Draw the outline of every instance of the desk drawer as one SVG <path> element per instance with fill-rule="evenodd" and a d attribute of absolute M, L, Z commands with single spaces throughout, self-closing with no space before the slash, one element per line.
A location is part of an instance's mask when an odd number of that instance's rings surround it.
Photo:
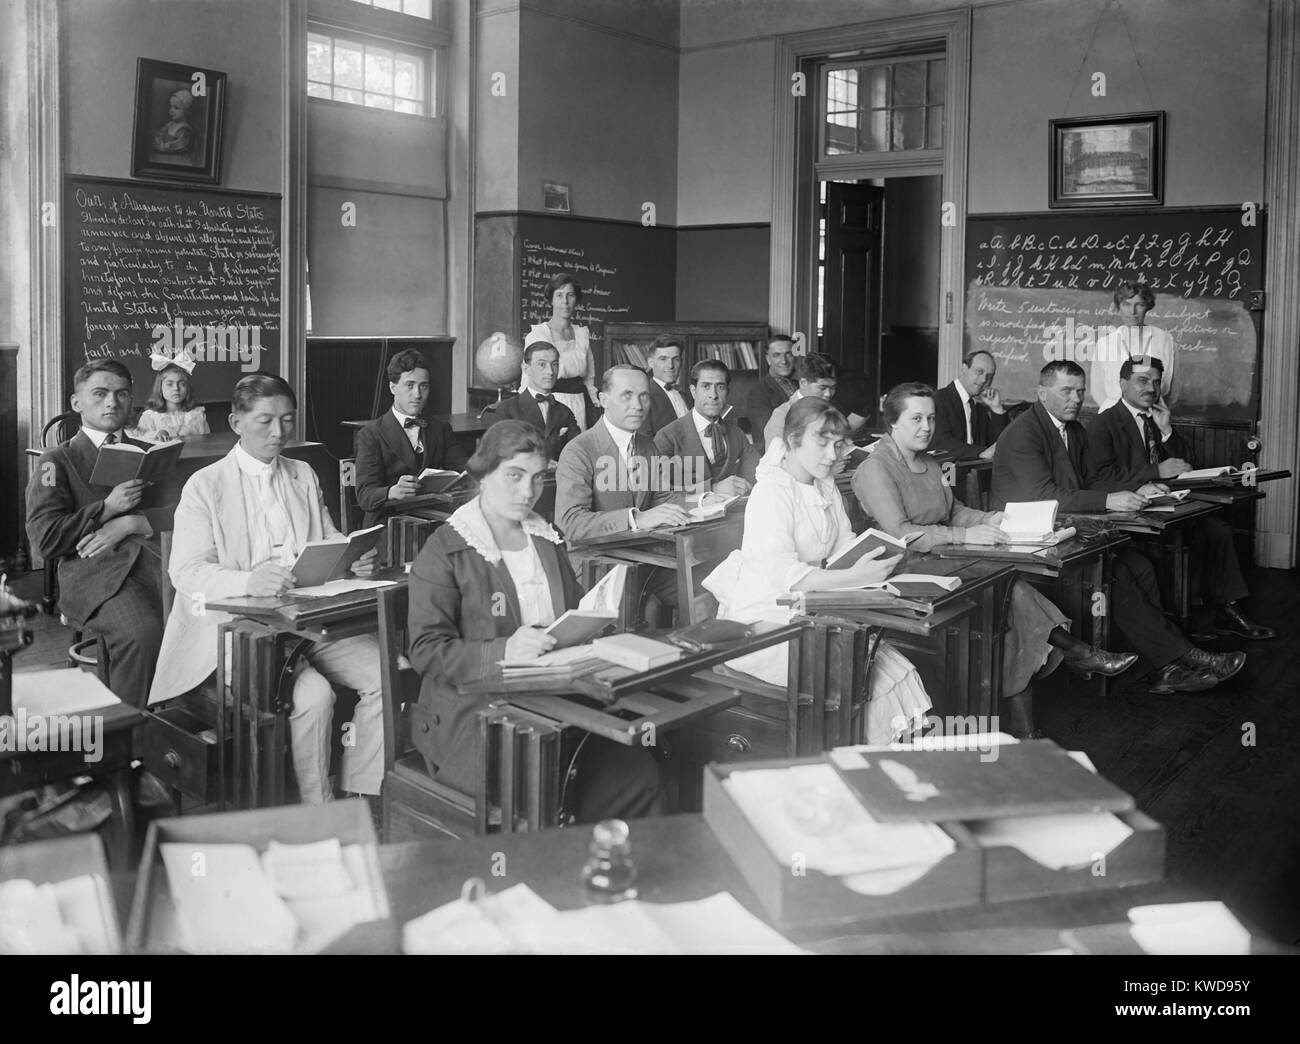
<path fill-rule="evenodd" d="M 183 707 L 168 707 L 151 714 L 146 720 L 142 737 L 142 758 L 147 768 L 166 785 L 206 804 L 217 801 L 219 792 L 217 741 L 215 731 L 201 718 Z"/>
<path fill-rule="evenodd" d="M 696 763 L 725 762 L 762 758 L 777 758 L 791 756 L 788 723 L 785 719 L 757 714 L 744 706 L 725 709 L 700 720 L 684 730 L 679 742 L 685 756 Z"/>

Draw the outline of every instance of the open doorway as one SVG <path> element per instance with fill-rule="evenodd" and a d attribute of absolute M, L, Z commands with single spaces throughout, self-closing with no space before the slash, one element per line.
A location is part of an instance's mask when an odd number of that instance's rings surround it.
<path fill-rule="evenodd" d="M 816 349 L 835 359 L 842 369 L 840 397 L 844 404 L 874 423 L 879 421 L 878 406 L 881 396 L 896 384 L 911 379 L 933 384 L 937 381 L 940 317 L 941 238 L 938 217 L 942 204 L 942 177 L 938 174 L 818 182 Z"/>

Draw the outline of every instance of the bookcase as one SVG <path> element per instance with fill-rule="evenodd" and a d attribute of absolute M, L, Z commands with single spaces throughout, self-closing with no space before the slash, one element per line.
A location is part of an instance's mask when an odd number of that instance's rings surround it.
<path fill-rule="evenodd" d="M 655 323 L 607 322 L 604 326 L 607 365 L 629 363 L 644 369 L 649 367 L 646 347 L 661 335 L 670 334 L 680 338 L 683 346 L 683 377 L 695 363 L 707 358 L 718 358 L 733 371 L 758 371 L 761 366 L 769 330 L 767 324 L 750 322 L 665 322 Z"/>

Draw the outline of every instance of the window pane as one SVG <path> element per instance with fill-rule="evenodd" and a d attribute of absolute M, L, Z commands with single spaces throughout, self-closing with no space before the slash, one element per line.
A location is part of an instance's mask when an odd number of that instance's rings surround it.
<path fill-rule="evenodd" d="M 905 150 L 920 149 L 924 147 L 924 109 L 919 107 L 893 110 L 893 121 L 892 150 Z"/>
<path fill-rule="evenodd" d="M 391 51 L 366 47 L 365 66 L 365 88 L 369 91 L 393 94 L 393 57 Z"/>
<path fill-rule="evenodd" d="M 374 6 L 380 9 L 401 12 L 401 0 L 374 0 Z"/>
<path fill-rule="evenodd" d="M 927 107 L 927 119 L 926 148 L 933 149 L 942 149 L 944 145 L 944 107 L 940 105 Z"/>
<path fill-rule="evenodd" d="M 363 96 L 361 91 L 335 87 L 334 92 L 334 100 L 344 102 L 361 105 L 363 101 Z"/>
<path fill-rule="evenodd" d="M 850 154 L 855 153 L 858 148 L 856 127 L 846 127 L 837 124 L 827 123 L 825 129 L 824 150 L 827 155 Z"/>
<path fill-rule="evenodd" d="M 860 138 L 859 151 L 868 152 L 889 151 L 889 110 L 871 110 L 865 113 Z"/>
<path fill-rule="evenodd" d="M 930 61 L 928 65 L 929 79 L 928 96 L 927 100 L 933 103 L 941 103 L 945 101 L 946 81 L 946 62 L 942 59 Z"/>
<path fill-rule="evenodd" d="M 394 99 L 390 96 L 366 93 L 365 98 L 365 106 L 391 110 L 394 108 Z"/>
<path fill-rule="evenodd" d="M 361 45 L 347 40 L 336 40 L 334 48 L 334 82 L 341 86 L 359 88 L 363 86 L 363 50 Z"/>
<path fill-rule="evenodd" d="M 330 83 L 332 63 L 331 42 L 329 38 L 314 34 L 309 34 L 307 54 L 307 67 L 308 79 L 326 83 Z"/>
<path fill-rule="evenodd" d="M 432 19 L 432 0 L 403 0 L 403 9 L 405 13 L 409 15 L 426 19 Z"/>
<path fill-rule="evenodd" d="M 864 107 L 880 108 L 887 107 L 890 103 L 888 86 L 889 82 L 889 66 L 873 66 L 862 70 L 864 90 L 859 103 Z"/>
<path fill-rule="evenodd" d="M 858 70 L 854 69 L 831 70 L 828 74 L 827 95 L 831 108 L 857 108 L 857 92 Z"/>
<path fill-rule="evenodd" d="M 901 63 L 894 66 L 893 96 L 890 105 L 895 106 L 907 106 L 924 104 L 925 100 L 924 94 L 926 83 L 926 62 L 914 62 L 912 63 Z"/>
<path fill-rule="evenodd" d="M 400 55 L 394 61 L 394 86 L 396 95 L 404 98 L 419 99 L 423 97 L 423 79 L 421 65 L 415 57 Z"/>
<path fill-rule="evenodd" d="M 397 100 L 395 104 L 395 111 L 419 115 L 422 114 L 422 105 L 417 101 Z"/>
<path fill-rule="evenodd" d="M 325 84 L 311 83 L 309 81 L 307 91 L 309 97 L 318 97 L 327 99 L 331 98 L 331 90 L 329 86 Z"/>

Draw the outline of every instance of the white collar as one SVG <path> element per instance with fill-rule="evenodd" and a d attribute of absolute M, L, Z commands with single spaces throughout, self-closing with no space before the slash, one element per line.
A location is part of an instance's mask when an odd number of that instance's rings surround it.
<path fill-rule="evenodd" d="M 399 426 L 405 433 L 405 420 L 410 416 L 414 419 L 418 419 L 418 415 L 409 415 L 403 413 L 394 405 L 391 409 L 391 411 Z"/>
<path fill-rule="evenodd" d="M 263 476 L 271 476 L 275 473 L 279 460 L 278 456 L 269 463 L 264 463 L 253 456 L 243 449 L 242 445 L 237 442 L 234 448 L 234 455 L 236 462 L 243 473 L 251 477 L 256 478 Z"/>
<path fill-rule="evenodd" d="M 1049 418 L 1059 432 L 1065 433 L 1066 429 L 1066 422 L 1060 420 L 1048 410 L 1044 409 Z"/>
<path fill-rule="evenodd" d="M 713 424 L 723 425 L 724 421 L 724 417 L 720 417 L 715 421 L 711 421 L 700 413 L 697 408 L 693 407 L 690 412 L 697 431 L 703 439 L 706 428 Z"/>
<path fill-rule="evenodd" d="M 634 433 L 623 430 L 612 424 L 606 415 L 601 418 L 622 456 L 627 456 Z"/>
<path fill-rule="evenodd" d="M 960 398 L 964 404 L 968 404 L 973 401 L 971 396 L 959 379 L 954 379 L 953 384 Z"/>
<path fill-rule="evenodd" d="M 459 507 L 446 522 L 464 539 L 466 543 L 490 564 L 495 565 L 501 561 L 502 555 L 480 506 L 481 495 Z M 520 523 L 527 537 L 540 537 L 558 545 L 563 541 L 560 534 L 536 513 L 532 513 Z"/>
<path fill-rule="evenodd" d="M 81 430 L 93 444 L 97 450 L 101 448 L 105 440 L 110 433 L 87 427 L 83 425 Z M 119 429 L 116 433 L 119 443 L 125 438 L 123 430 Z"/>

